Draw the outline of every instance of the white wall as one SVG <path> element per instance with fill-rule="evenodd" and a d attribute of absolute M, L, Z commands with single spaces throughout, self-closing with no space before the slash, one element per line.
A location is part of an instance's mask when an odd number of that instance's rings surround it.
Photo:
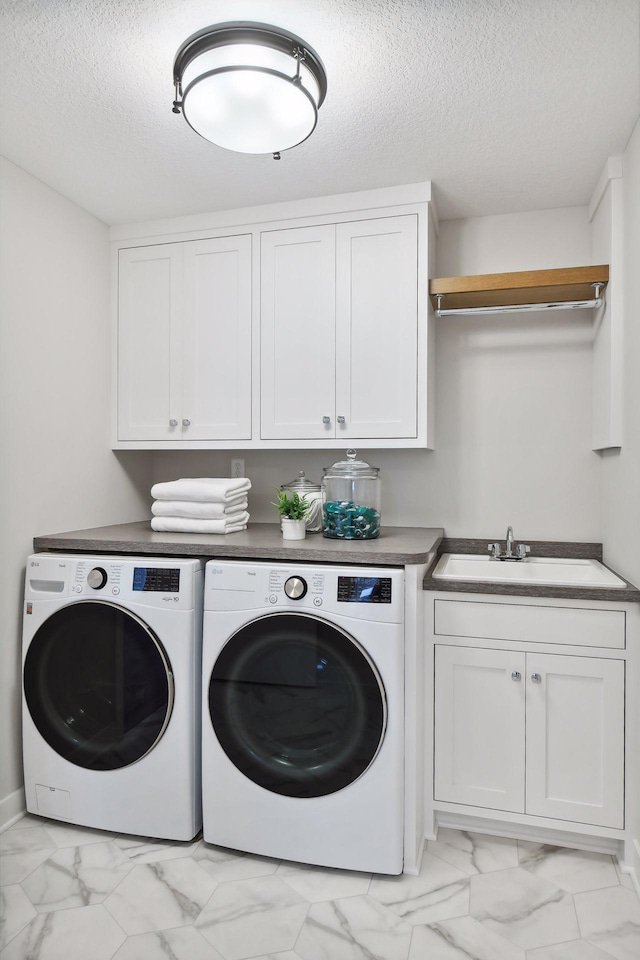
<path fill-rule="evenodd" d="M 437 321 L 436 376 L 436 451 L 359 450 L 359 454 L 383 470 L 383 523 L 396 525 L 443 526 L 450 536 L 501 538 L 511 522 L 519 539 L 601 540 L 599 462 L 591 450 L 591 315 L 583 311 L 548 315 L 443 319 Z M 443 222 L 438 243 L 438 275 L 452 275 L 589 264 L 590 242 L 586 207 Z M 323 468 L 345 454 L 332 452 L 246 451 L 246 471 L 253 483 L 249 509 L 254 520 L 276 522 L 273 486 L 294 478 L 300 469 L 319 482 Z M 153 472 L 156 480 L 198 475 L 229 475 L 231 453 L 156 453 Z M 382 367 L 385 344 L 380 344 L 380 362 Z"/>
<path fill-rule="evenodd" d="M 0 477 L 0 505 L 2 540 L 0 575 L 2 633 L 0 645 L 0 826 L 18 811 L 22 781 L 20 727 L 20 647 L 24 566 L 35 535 L 145 517 L 150 463 L 130 455 L 117 457 L 109 448 L 109 397 L 110 351 L 108 315 L 108 246 L 106 226 L 8 161 L 0 157 L 0 246 L 1 298 L 0 421 L 2 425 L 2 471 Z"/>
<path fill-rule="evenodd" d="M 439 319 L 437 336 L 438 446 L 434 456 L 442 518 L 448 532 L 464 536 L 503 536 L 507 523 L 513 523 L 517 539 L 600 540 L 599 461 L 591 449 L 591 362 L 592 316 L 589 310 Z M 591 262 L 587 208 L 580 207 L 443 222 L 437 252 L 438 275 L 447 276 L 584 265 Z"/>

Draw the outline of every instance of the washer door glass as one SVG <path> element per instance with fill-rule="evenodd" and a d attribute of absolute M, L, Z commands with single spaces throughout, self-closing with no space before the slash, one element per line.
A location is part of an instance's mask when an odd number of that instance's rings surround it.
<path fill-rule="evenodd" d="M 173 678 L 167 657 L 160 643 L 148 626 L 132 613 L 112 604 L 100 601 L 73 603 L 57 611 L 40 626 L 29 645 L 24 667 L 25 700 L 33 721 L 43 738 L 60 756 L 79 766 L 94 770 L 113 770 L 134 763 L 150 751 L 163 734 L 169 720 L 173 703 Z"/>
<path fill-rule="evenodd" d="M 383 684 L 373 664 L 355 640 L 333 626 L 310 615 L 276 614 L 255 620 L 234 634 L 223 648 L 213 668 L 209 688 L 209 709 L 214 731 L 227 756 L 240 771 L 257 784 L 273 792 L 291 797 L 308 798 L 332 794 L 358 779 L 373 761 L 383 741 L 386 724 L 386 705 Z"/>

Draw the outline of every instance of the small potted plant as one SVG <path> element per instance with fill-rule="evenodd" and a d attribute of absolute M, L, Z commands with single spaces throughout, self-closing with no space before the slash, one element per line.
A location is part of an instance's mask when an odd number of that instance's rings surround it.
<path fill-rule="evenodd" d="M 281 518 L 281 526 L 283 539 L 292 540 L 300 540 L 305 538 L 306 532 L 306 523 L 310 506 L 306 495 L 301 496 L 297 493 L 276 488 L 278 498 L 278 502 L 272 502 L 277 508 Z"/>

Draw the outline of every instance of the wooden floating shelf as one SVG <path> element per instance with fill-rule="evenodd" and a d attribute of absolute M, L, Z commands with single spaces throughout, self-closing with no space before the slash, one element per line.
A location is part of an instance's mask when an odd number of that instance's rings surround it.
<path fill-rule="evenodd" d="M 431 279 L 429 286 L 429 293 L 434 309 L 438 308 L 437 294 L 444 295 L 441 302 L 442 309 L 470 309 L 484 307 L 503 307 L 511 305 L 589 300 L 594 298 L 594 290 L 591 284 L 598 283 L 606 286 L 609 278 L 609 265 L 591 266 L 442 278 Z"/>

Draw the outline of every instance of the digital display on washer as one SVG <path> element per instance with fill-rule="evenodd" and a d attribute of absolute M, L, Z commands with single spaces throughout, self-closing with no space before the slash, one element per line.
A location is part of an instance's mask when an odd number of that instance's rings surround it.
<path fill-rule="evenodd" d="M 337 600 L 344 602 L 373 603 L 391 603 L 392 593 L 392 578 L 376 577 L 338 576 Z"/>
<path fill-rule="evenodd" d="M 134 591 L 151 592 L 161 592 L 174 593 L 179 592 L 180 584 L 180 568 L 172 568 L 134 567 L 132 588 Z"/>

